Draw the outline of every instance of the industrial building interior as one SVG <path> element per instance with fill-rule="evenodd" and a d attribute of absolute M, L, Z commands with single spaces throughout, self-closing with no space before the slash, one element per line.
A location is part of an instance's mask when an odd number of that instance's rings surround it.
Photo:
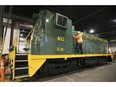
<path fill-rule="evenodd" d="M 9 51 L 10 47 L 14 45 L 14 40 L 18 33 L 19 37 L 22 37 L 22 40 L 19 41 L 19 45 L 20 44 L 17 49 L 17 52 L 22 53 L 29 53 L 28 51 L 24 51 L 23 49 L 25 41 L 23 39 L 25 38 L 25 34 L 27 36 L 33 27 L 34 23 L 35 22 L 33 18 L 34 14 L 38 14 L 42 9 L 46 9 L 55 13 L 59 13 L 63 15 L 64 15 L 72 20 L 72 25 L 76 26 L 75 27 L 75 30 L 78 31 L 85 32 L 91 35 L 108 40 L 109 48 L 108 50 L 109 54 L 113 54 L 115 57 L 116 53 L 116 6 L 106 6 L 108 5 L 102 6 L 80 6 L 72 5 L 74 6 L 68 5 L 65 6 L 61 5 L 37 5 L 30 5 L 18 6 L 14 5 L 10 6 L 6 5 L 8 6 L 3 6 L 4 8 L 3 21 L 2 18 L 1 17 L 0 21 L 2 20 L 3 24 L 3 25 L 0 29 L 2 29 L 2 33 L 1 31 L 0 33 L 4 39 L 4 48 L 2 52 L 2 55 L 3 57 L 9 54 Z M 107 64 L 99 66 L 87 67 L 79 70 L 75 70 L 65 73 L 46 77 L 35 80 L 26 80 L 29 81 L 34 81 L 39 82 L 43 81 L 54 82 L 97 82 L 107 82 L 105 81 L 111 82 L 115 82 L 116 80 L 116 67 L 115 69 L 116 63 L 114 62 L 112 62 Z M 23 32 L 26 31 L 27 33 Z M 75 77 L 77 76 L 78 78 Z M 91 74 L 91 78 L 90 76 Z"/>
<path fill-rule="evenodd" d="M 76 28 L 74 29 L 77 29 L 81 31 L 84 31 L 85 30 L 88 34 L 90 29 L 94 29 L 95 30 L 94 34 L 106 39 L 111 40 L 113 41 L 109 41 L 114 43 L 112 44 L 115 44 L 115 40 L 116 36 L 115 31 L 116 33 L 115 29 L 116 17 L 115 18 L 116 12 L 116 7 L 114 6 L 30 6 L 26 5 L 28 6 L 13 6 L 12 12 L 11 19 L 16 20 L 20 20 L 25 22 L 29 22 L 28 23 L 33 25 L 33 13 L 37 13 L 42 9 L 47 9 L 54 12 L 58 12 L 64 15 L 65 15 L 71 19 L 72 19 L 73 23 Z M 6 15 L 7 14 L 9 10 L 9 6 L 6 6 L 5 11 Z M 114 48 L 115 49 L 116 51 L 116 48 Z"/>

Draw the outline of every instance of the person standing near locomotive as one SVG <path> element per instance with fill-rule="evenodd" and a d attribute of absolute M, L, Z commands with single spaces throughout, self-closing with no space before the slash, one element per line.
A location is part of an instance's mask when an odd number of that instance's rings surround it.
<path fill-rule="evenodd" d="M 77 31 L 77 35 L 75 37 L 73 34 L 73 36 L 76 40 L 76 51 L 81 54 L 83 54 L 82 48 L 83 40 L 82 36 L 83 34 L 79 31 Z"/>

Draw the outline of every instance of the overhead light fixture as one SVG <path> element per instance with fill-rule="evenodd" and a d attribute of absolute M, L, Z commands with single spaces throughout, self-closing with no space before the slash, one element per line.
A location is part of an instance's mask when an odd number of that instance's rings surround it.
<path fill-rule="evenodd" d="M 46 22 L 49 22 L 48 18 L 47 20 L 46 18 Z"/>
<path fill-rule="evenodd" d="M 114 22 L 116 22 L 116 19 L 111 20 Z"/>
<path fill-rule="evenodd" d="M 90 29 L 89 33 L 90 32 L 92 34 L 96 31 L 94 29 Z"/>
<path fill-rule="evenodd" d="M 23 35 L 24 34 L 20 34 L 21 38 Z"/>

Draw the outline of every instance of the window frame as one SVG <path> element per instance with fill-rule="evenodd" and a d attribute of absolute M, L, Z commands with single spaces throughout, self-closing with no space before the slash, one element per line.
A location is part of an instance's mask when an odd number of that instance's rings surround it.
<path fill-rule="evenodd" d="M 58 26 L 66 29 L 68 26 L 67 27 L 68 23 L 68 17 L 65 16 L 61 14 L 57 13 L 56 14 L 56 15 L 55 19 L 56 17 L 55 22 L 56 26 Z M 65 26 L 58 24 L 58 16 L 62 16 L 60 17 L 66 18 L 66 26 Z"/>

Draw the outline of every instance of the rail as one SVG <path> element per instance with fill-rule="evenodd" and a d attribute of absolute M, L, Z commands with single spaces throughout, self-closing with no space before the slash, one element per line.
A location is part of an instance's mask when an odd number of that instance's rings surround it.
<path fill-rule="evenodd" d="M 35 28 L 34 26 L 32 30 L 31 28 L 31 30 L 28 34 L 25 39 L 26 40 L 25 44 L 25 48 L 28 44 L 28 43 L 27 39 L 33 31 L 34 27 Z"/>
<path fill-rule="evenodd" d="M 32 29 L 26 37 L 25 39 L 27 39 L 32 32 L 34 30 Z"/>

